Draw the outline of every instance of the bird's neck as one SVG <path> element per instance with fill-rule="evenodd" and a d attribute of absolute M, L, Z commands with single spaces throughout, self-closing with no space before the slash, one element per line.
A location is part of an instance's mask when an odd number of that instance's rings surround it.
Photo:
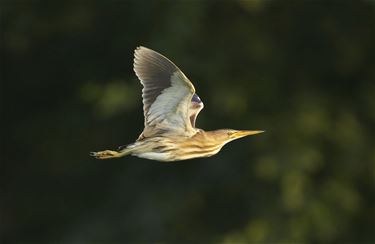
<path fill-rule="evenodd" d="M 217 136 L 217 132 L 215 131 L 205 131 L 201 129 L 200 128 L 196 134 L 195 133 L 194 139 L 203 143 L 206 143 L 214 145 L 223 145 L 226 143 L 218 139 Z"/>

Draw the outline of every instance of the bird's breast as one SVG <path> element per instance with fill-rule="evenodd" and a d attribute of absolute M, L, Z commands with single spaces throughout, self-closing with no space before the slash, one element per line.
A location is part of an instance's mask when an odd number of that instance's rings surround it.
<path fill-rule="evenodd" d="M 169 153 L 155 152 L 145 152 L 141 153 L 134 155 L 137 156 L 141 158 L 149 159 L 154 160 L 167 162 L 168 161 L 174 161 L 171 159 L 173 159 Z"/>

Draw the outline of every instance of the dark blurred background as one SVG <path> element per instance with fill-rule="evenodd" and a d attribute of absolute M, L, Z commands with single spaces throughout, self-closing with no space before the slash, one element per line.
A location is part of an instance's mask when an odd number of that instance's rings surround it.
<path fill-rule="evenodd" d="M 375 183 L 375 1 L 270 1 L 246 1 L 112 1 L 86 2 L 1 1 L 1 13 L 1 238 L 2 242 L 115 243 L 136 242 L 267 243 L 271 242 L 344 243 L 374 243 Z M 133 51 L 140 44 L 160 52 L 175 62 L 193 82 L 206 107 L 198 118 L 198 127 L 208 130 L 223 128 L 248 129 L 264 129 L 266 133 L 229 143 L 217 156 L 174 163 L 162 163 L 131 157 L 105 161 L 96 160 L 87 156 L 90 151 L 115 148 L 135 140 L 143 128 L 141 86 L 132 69 Z"/>

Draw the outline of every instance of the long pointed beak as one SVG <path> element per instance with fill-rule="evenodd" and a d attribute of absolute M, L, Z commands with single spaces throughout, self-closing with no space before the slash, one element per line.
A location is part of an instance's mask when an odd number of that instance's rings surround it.
<path fill-rule="evenodd" d="M 235 132 L 232 136 L 234 139 L 240 138 L 246 136 L 253 135 L 265 132 L 266 131 L 258 130 L 253 130 L 255 131 L 249 130 L 243 130 Z"/>

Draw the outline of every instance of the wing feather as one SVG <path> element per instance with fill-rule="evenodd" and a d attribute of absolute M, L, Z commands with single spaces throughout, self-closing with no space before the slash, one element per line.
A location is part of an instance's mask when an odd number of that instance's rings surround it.
<path fill-rule="evenodd" d="M 166 57 L 150 49 L 143 47 L 138 47 L 135 51 L 134 66 L 134 70 L 137 76 L 140 80 L 143 86 L 142 94 L 143 100 L 143 105 L 145 120 L 145 129 L 142 135 L 147 137 L 147 134 L 153 134 L 156 130 L 169 131 L 173 130 L 175 133 L 188 134 L 193 130 L 189 116 L 190 116 L 189 109 L 191 100 L 195 91 L 194 86 L 178 67 Z"/>

